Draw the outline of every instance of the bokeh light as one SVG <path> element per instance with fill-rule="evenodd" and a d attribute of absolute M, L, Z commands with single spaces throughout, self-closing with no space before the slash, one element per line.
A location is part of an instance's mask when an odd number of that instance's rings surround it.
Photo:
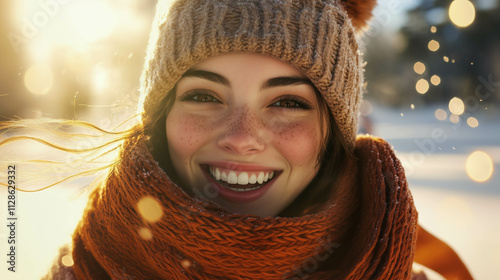
<path fill-rule="evenodd" d="M 441 82 L 441 78 L 437 75 L 433 75 L 430 80 L 433 85 L 436 86 L 440 84 Z"/>
<path fill-rule="evenodd" d="M 184 259 L 182 260 L 181 261 L 181 266 L 186 269 L 192 266 L 192 265 L 191 261 L 187 260 L 188 259 Z"/>
<path fill-rule="evenodd" d="M 413 67 L 414 71 L 418 74 L 422 74 L 424 73 L 426 69 L 425 65 L 421 62 L 416 62 Z"/>
<path fill-rule="evenodd" d="M 66 255 L 61 258 L 61 262 L 64 266 L 69 267 L 73 266 L 74 262 L 71 254 L 67 254 L 69 255 Z"/>
<path fill-rule="evenodd" d="M 424 79 L 420 79 L 416 84 L 416 88 L 417 92 L 421 94 L 425 94 L 428 91 L 429 87 L 429 83 Z"/>
<path fill-rule="evenodd" d="M 430 30 L 432 34 L 433 33 L 436 33 L 437 32 L 437 28 L 435 26 L 431 26 Z"/>
<path fill-rule="evenodd" d="M 455 97 L 451 99 L 449 103 L 449 109 L 452 114 L 459 115 L 463 114 L 463 113 L 465 110 L 465 106 L 463 102 L 460 98 Z"/>
<path fill-rule="evenodd" d="M 138 230 L 138 232 L 139 236 L 143 239 L 145 240 L 149 240 L 153 239 L 153 235 L 150 229 L 143 227 Z"/>
<path fill-rule="evenodd" d="M 452 123 L 456 124 L 460 121 L 460 117 L 458 115 L 452 114 L 451 114 L 449 118 Z"/>
<path fill-rule="evenodd" d="M 429 40 L 428 46 L 429 50 L 434 52 L 438 50 L 440 46 L 439 42 L 438 42 L 435 40 L 431 40 L 430 42 Z"/>
<path fill-rule="evenodd" d="M 32 93 L 36 95 L 44 95 L 48 93 L 52 87 L 53 83 L 53 76 L 52 71 L 48 65 L 42 64 L 35 64 L 28 69 L 25 74 L 24 79 L 24 83 L 27 89 Z"/>
<path fill-rule="evenodd" d="M 449 57 L 445 56 L 443 56 L 443 60 L 446 62 L 449 62 Z"/>
<path fill-rule="evenodd" d="M 478 126 L 479 124 L 477 119 L 473 117 L 469 117 L 467 120 L 467 124 L 471 127 L 474 128 Z"/>
<path fill-rule="evenodd" d="M 446 120 L 448 116 L 447 117 L 447 112 L 444 110 L 440 108 L 435 111 L 435 115 L 436 119 L 437 119 L 441 121 L 442 121 Z"/>
<path fill-rule="evenodd" d="M 450 5 L 448 13 L 451 21 L 458 27 L 466 27 L 473 23 L 475 16 L 475 7 L 470 1 L 466 0 L 454 0 Z"/>
<path fill-rule="evenodd" d="M 482 151 L 475 151 L 469 155 L 466 161 L 466 165 L 465 167 L 467 175 L 474 181 L 479 182 L 484 182 L 491 178 L 494 170 L 493 165 L 493 161 L 489 155 Z"/>
<path fill-rule="evenodd" d="M 138 211 L 142 217 L 143 218 L 147 221 L 153 223 L 158 221 L 162 218 L 163 214 L 163 211 L 160 204 L 154 197 L 150 196 L 146 196 L 142 198 L 141 198 L 137 204 L 137 207 Z"/>

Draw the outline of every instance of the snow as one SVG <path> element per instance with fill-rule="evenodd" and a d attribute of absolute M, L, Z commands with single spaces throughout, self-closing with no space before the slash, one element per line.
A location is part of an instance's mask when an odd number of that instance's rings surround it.
<path fill-rule="evenodd" d="M 434 112 L 440 108 L 448 112 L 447 105 L 422 107 L 413 110 L 389 109 L 375 105 L 371 116 L 375 129 L 374 134 L 387 140 L 392 145 L 403 164 L 419 215 L 419 223 L 429 231 L 445 241 L 456 250 L 469 268 L 475 279 L 497 279 L 500 274 L 500 218 L 500 163 L 500 112 L 484 110 L 475 112 L 466 112 L 457 125 L 448 120 L 440 121 L 435 118 Z M 494 173 L 488 181 L 481 183 L 471 180 L 465 171 L 465 163 L 468 155 L 477 150 L 484 151 L 490 156 L 494 164 Z M 473 129 L 466 124 L 466 118 L 472 114 L 479 122 L 479 126 Z"/>

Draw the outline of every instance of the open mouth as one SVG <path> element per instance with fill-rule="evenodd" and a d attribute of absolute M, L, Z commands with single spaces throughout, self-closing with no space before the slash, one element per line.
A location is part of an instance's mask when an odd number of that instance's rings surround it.
<path fill-rule="evenodd" d="M 274 179 L 280 175 L 280 171 L 276 170 L 258 171 L 241 171 L 226 169 L 210 165 L 203 165 L 204 169 L 209 176 L 220 185 L 232 191 L 237 192 L 247 192 L 257 190 L 263 187 L 269 183 Z"/>

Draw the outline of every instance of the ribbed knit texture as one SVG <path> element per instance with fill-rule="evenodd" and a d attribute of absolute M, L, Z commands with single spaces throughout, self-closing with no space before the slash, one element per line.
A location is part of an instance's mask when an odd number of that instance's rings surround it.
<path fill-rule="evenodd" d="M 313 83 L 324 97 L 348 145 L 353 148 L 357 128 L 359 108 L 362 95 L 363 73 L 354 29 L 342 4 L 335 0 L 191 0 L 175 1 L 170 8 L 166 1 L 160 0 L 150 39 L 144 72 L 142 76 L 141 93 L 139 108 L 145 121 L 158 106 L 166 95 L 175 85 L 185 71 L 207 58 L 221 54 L 235 52 L 251 52 L 270 56 L 289 63 L 304 73 Z"/>
<path fill-rule="evenodd" d="M 186 195 L 181 189 L 172 183 L 150 154 L 145 144 L 141 141 L 128 143 L 122 151 L 123 162 L 113 171 L 104 188 L 95 190 L 82 220 L 74 235 L 73 268 L 78 279 L 286 279 L 350 279 L 410 279 L 416 238 L 416 222 L 417 216 L 401 165 L 387 143 L 379 139 L 366 137 L 358 140 L 355 151 L 358 161 L 349 161 L 339 179 L 328 203 L 316 213 L 295 218 L 262 218 L 254 216 L 232 214 L 217 206 Z M 160 205 L 163 215 L 156 222 L 148 222 L 138 212 L 138 202 L 145 197 L 153 197 Z M 138 232 L 147 228 L 152 233 L 152 240 L 143 239 Z"/>

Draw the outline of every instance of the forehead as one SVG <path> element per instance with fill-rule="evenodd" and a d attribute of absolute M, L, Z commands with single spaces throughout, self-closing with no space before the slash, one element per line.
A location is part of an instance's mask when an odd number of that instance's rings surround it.
<path fill-rule="evenodd" d="M 197 64 L 191 68 L 212 71 L 228 77 L 229 78 L 236 75 L 240 76 L 251 75 L 251 77 L 257 77 L 268 78 L 280 76 L 293 76 L 305 78 L 305 75 L 299 70 L 290 64 L 269 56 L 252 53 L 231 53 L 215 56 L 207 59 Z"/>

